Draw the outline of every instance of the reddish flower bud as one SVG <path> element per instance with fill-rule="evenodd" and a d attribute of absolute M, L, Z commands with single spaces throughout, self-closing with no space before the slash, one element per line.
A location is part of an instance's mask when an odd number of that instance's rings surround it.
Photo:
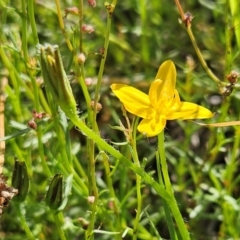
<path fill-rule="evenodd" d="M 102 105 L 99 103 L 97 103 L 96 108 L 97 112 L 101 112 L 99 111 L 102 109 Z M 91 101 L 91 107 L 93 110 L 94 106 L 94 101 Z"/>
<path fill-rule="evenodd" d="M 89 34 L 93 32 L 94 32 L 94 30 L 93 26 L 89 25 L 83 25 L 82 27 L 82 31 L 85 32 L 87 32 Z"/>
<path fill-rule="evenodd" d="M 33 119 L 29 121 L 27 125 L 29 125 L 27 126 L 35 130 L 37 128 L 37 124 L 36 123 Z"/>
<path fill-rule="evenodd" d="M 89 5 L 93 7 L 96 7 L 96 0 L 88 0 Z"/>
<path fill-rule="evenodd" d="M 226 76 L 228 81 L 230 81 L 228 82 L 234 85 L 238 80 L 239 74 L 239 73 L 235 71 L 231 71 L 229 75 Z"/>
<path fill-rule="evenodd" d="M 105 50 L 104 46 L 103 48 L 102 46 L 99 50 L 99 52 L 102 56 L 104 54 Z"/>
<path fill-rule="evenodd" d="M 80 218 L 78 219 L 81 226 L 85 231 L 88 227 L 89 225 L 89 222 L 83 218 Z"/>
<path fill-rule="evenodd" d="M 190 27 L 191 25 L 191 23 L 194 17 L 193 16 L 190 12 L 186 12 L 184 15 L 184 22 L 186 27 Z"/>
<path fill-rule="evenodd" d="M 86 58 L 84 54 L 82 53 L 80 53 L 78 57 L 78 63 L 81 64 L 85 62 Z"/>
<path fill-rule="evenodd" d="M 85 81 L 86 86 L 91 86 L 93 81 L 93 79 L 91 78 L 86 78 Z"/>
<path fill-rule="evenodd" d="M 46 117 L 46 113 L 42 112 L 39 113 L 34 110 L 32 113 L 35 120 L 36 119 L 42 119 L 45 115 Z"/>
<path fill-rule="evenodd" d="M 68 14 L 72 14 L 77 15 L 79 14 L 79 9 L 76 7 L 68 7 L 70 8 L 66 8 L 65 11 L 65 18 Z"/>

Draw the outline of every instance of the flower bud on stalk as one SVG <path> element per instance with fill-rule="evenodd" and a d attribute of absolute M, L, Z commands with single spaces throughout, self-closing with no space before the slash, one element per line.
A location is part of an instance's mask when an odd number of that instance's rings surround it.
<path fill-rule="evenodd" d="M 96 0 L 88 0 L 89 5 L 93 7 L 96 7 Z"/>
<path fill-rule="evenodd" d="M 88 226 L 89 226 L 89 222 L 83 218 L 80 218 L 78 219 L 80 224 L 82 228 L 82 229 L 87 230 Z"/>
<path fill-rule="evenodd" d="M 72 116 L 77 114 L 76 103 L 71 87 L 64 69 L 60 53 L 58 46 L 50 46 L 45 47 L 41 47 L 41 61 L 43 78 L 46 85 L 48 91 L 50 91 L 54 101 L 58 102 L 57 103 L 66 114 L 68 116 Z"/>
<path fill-rule="evenodd" d="M 52 180 L 51 182 L 45 199 L 46 203 L 50 209 L 57 211 L 60 207 L 62 203 L 63 199 L 63 175 L 61 174 L 56 174 Z"/>
<path fill-rule="evenodd" d="M 12 186 L 16 189 L 18 190 L 18 194 L 13 198 L 14 201 L 19 202 L 23 202 L 25 199 L 27 195 L 29 188 L 29 179 L 27 171 L 25 162 L 22 162 L 18 160 L 15 160 L 14 171 L 13 170 L 12 182 Z"/>

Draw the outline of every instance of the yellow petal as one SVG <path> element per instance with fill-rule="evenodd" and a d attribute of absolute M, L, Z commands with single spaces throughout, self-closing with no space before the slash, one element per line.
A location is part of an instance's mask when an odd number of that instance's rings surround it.
<path fill-rule="evenodd" d="M 162 81 L 161 85 L 159 82 L 155 81 L 153 83 L 151 87 L 150 86 L 149 94 L 150 100 L 155 106 L 156 102 L 152 102 L 153 99 L 153 101 L 158 100 L 158 102 L 160 98 L 170 99 L 174 97 L 174 93 L 176 81 L 176 69 L 174 64 L 172 61 L 168 60 L 169 61 L 166 61 L 160 66 L 157 74 L 155 79 L 158 80 L 162 80 Z M 159 86 L 155 89 L 154 90 L 154 85 Z M 153 96 L 155 95 L 159 96 L 157 97 Z"/>
<path fill-rule="evenodd" d="M 166 119 L 164 118 L 160 118 L 157 122 L 155 118 L 153 119 L 143 119 L 138 126 L 137 130 L 148 137 L 152 137 L 157 135 L 163 130 L 166 125 Z"/>
<path fill-rule="evenodd" d="M 161 99 L 161 88 L 162 80 L 158 79 L 154 80 L 156 81 L 153 81 L 150 87 L 149 92 L 149 98 L 152 105 L 156 110 L 159 106 Z"/>
<path fill-rule="evenodd" d="M 127 111 L 142 118 L 151 118 L 152 113 L 153 109 L 150 103 L 148 95 L 144 93 L 133 87 L 123 84 L 113 84 L 112 83 L 111 88 L 114 93 L 119 99 L 123 104 Z"/>
<path fill-rule="evenodd" d="M 213 113 L 209 110 L 206 108 L 196 104 L 188 102 L 180 102 L 178 109 L 167 115 L 167 119 L 169 120 L 180 119 L 184 120 L 185 119 L 200 119 L 211 118 L 213 115 Z"/>

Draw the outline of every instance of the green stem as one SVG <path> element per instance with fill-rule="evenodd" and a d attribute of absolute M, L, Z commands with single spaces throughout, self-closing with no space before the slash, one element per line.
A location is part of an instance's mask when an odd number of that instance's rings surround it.
<path fill-rule="evenodd" d="M 83 182 L 87 182 L 88 178 L 87 180 L 87 175 L 80 162 L 76 156 L 77 155 L 74 155 L 72 156 L 73 160 L 73 164 L 74 164 L 73 166 L 77 175 L 79 175 Z"/>
<path fill-rule="evenodd" d="M 234 179 L 237 171 L 237 167 L 239 164 L 238 157 L 237 157 L 239 149 L 240 143 L 240 134 L 239 136 L 240 131 L 239 128 L 236 128 L 235 131 L 233 147 L 232 146 L 231 156 L 226 166 L 225 175 L 225 179 L 224 179 L 227 184 L 226 189 L 227 194 L 232 195 L 234 190 L 234 187 L 236 187 L 236 181 L 233 181 L 236 179 Z"/>
<path fill-rule="evenodd" d="M 115 194 L 115 191 L 113 186 L 113 182 L 110 174 L 111 174 L 109 163 L 109 160 L 107 154 L 104 152 L 102 151 L 99 153 L 102 157 L 104 166 L 106 175 L 106 181 L 109 189 L 109 193 L 110 197 L 114 204 L 113 205 L 114 211 L 118 218 L 119 211 L 117 202 L 117 198 Z"/>
<path fill-rule="evenodd" d="M 160 158 L 161 163 L 161 167 L 163 176 L 164 184 L 166 188 L 167 192 L 169 192 L 169 194 L 172 194 L 173 190 L 172 189 L 171 183 L 168 172 L 168 168 L 166 158 L 164 146 L 164 131 L 162 131 L 158 136 L 158 150 Z"/>
<path fill-rule="evenodd" d="M 87 237 L 85 238 L 93 237 L 92 233 L 93 231 L 95 219 L 97 203 L 98 199 L 98 192 L 96 183 L 95 172 L 95 143 L 93 139 L 89 139 L 88 142 L 89 164 L 89 190 L 90 194 L 93 194 L 95 198 L 94 204 L 92 205 L 91 214 L 91 220 L 85 236 Z M 110 35 L 111 23 L 111 16 L 109 13 L 107 23 L 105 40 L 104 47 L 104 52 L 101 60 L 98 78 L 95 90 L 94 106 L 93 109 L 92 120 L 91 122 L 93 131 L 98 132 L 98 128 L 96 119 L 97 111 L 97 105 L 99 98 L 99 94 L 105 63 L 107 55 L 108 48 Z M 82 49 L 82 44 L 80 41 L 80 49 Z M 82 74 L 83 72 L 83 65 L 82 67 Z"/>
<path fill-rule="evenodd" d="M 107 22 L 105 39 L 104 48 L 104 53 L 103 53 L 100 65 L 100 69 L 99 70 L 97 82 L 95 90 L 94 104 L 93 113 L 93 130 L 96 130 L 97 128 L 96 118 L 97 112 L 97 105 L 99 98 L 99 93 L 102 80 L 103 74 L 104 69 L 107 56 L 107 53 L 109 44 L 110 34 L 111 24 L 112 14 L 108 13 L 108 17 Z"/>
<path fill-rule="evenodd" d="M 87 231 L 85 233 L 85 238 L 86 240 L 90 240 L 94 239 L 94 235 L 93 233 L 95 221 L 96 216 L 97 204 L 97 198 L 95 197 L 94 201 L 91 208 L 91 213 L 89 225 Z"/>
<path fill-rule="evenodd" d="M 73 187 L 77 194 L 78 194 L 85 197 L 89 196 L 88 191 L 88 189 L 84 182 L 81 178 L 74 170 L 75 169 L 72 169 L 73 177 Z M 63 164 L 59 166 L 59 168 L 61 172 L 62 173 L 66 176 L 70 175 L 69 174 L 69 173 L 66 169 L 64 165 Z"/>
<path fill-rule="evenodd" d="M 76 56 L 74 59 L 74 61 L 76 66 L 77 74 L 79 77 L 78 79 L 86 102 L 88 114 L 88 125 L 89 123 L 92 127 L 92 114 L 91 103 L 91 99 L 85 82 L 84 65 L 84 63 L 81 63 L 79 69 L 78 64 L 79 66 L 78 61 Z M 80 0 L 79 3 L 79 30 L 80 28 L 79 37 L 79 49 L 80 53 L 83 53 L 83 35 L 82 31 L 83 19 L 83 0 Z"/>
<path fill-rule="evenodd" d="M 95 146 L 94 140 L 90 139 L 87 140 L 87 145 L 89 156 L 89 160 L 88 158 L 89 164 L 89 168 L 88 173 L 89 185 L 88 183 L 89 188 L 89 192 L 90 196 L 94 196 L 95 199 L 94 200 L 93 204 L 91 204 L 91 215 L 89 224 L 88 228 L 86 232 L 86 239 L 94 239 L 94 235 L 92 234 L 93 232 L 96 215 L 98 198 L 98 191 L 96 182 L 95 171 L 95 156 L 94 158 L 95 150 Z"/>
<path fill-rule="evenodd" d="M 58 214 L 53 213 L 53 215 L 56 227 L 57 227 L 58 234 L 61 240 L 66 240 L 66 238 L 64 232 L 62 228 L 63 222 L 63 218 L 62 213 L 56 213 Z"/>
<path fill-rule="evenodd" d="M 38 150 L 41 161 L 42 166 L 43 168 L 43 172 L 49 177 L 53 176 L 52 175 L 52 174 L 46 162 L 44 151 L 42 140 L 43 139 L 42 126 L 39 126 L 37 130 L 38 144 Z"/>
<path fill-rule="evenodd" d="M 27 16 L 25 0 L 21 0 L 22 6 L 22 49 L 24 57 L 26 63 L 28 63 L 28 56 L 27 39 Z"/>
<path fill-rule="evenodd" d="M 171 185 L 168 175 L 168 171 L 167 168 L 165 152 L 164 145 L 164 132 L 162 131 L 158 136 L 158 150 L 156 154 L 157 165 L 157 169 L 159 181 L 162 186 L 166 186 L 166 182 L 168 182 L 168 187 L 167 191 L 170 191 L 171 194 L 172 190 Z M 168 205 L 166 200 L 164 198 L 163 200 L 163 205 L 166 217 L 166 220 L 170 234 L 171 240 L 177 240 L 178 238 L 175 230 L 173 221 L 171 213 Z"/>
<path fill-rule="evenodd" d="M 140 0 L 138 5 L 139 5 L 140 14 L 141 20 L 141 32 L 142 30 L 141 39 L 141 53 L 142 59 L 144 63 L 149 63 L 149 52 L 150 54 L 149 48 L 148 50 L 149 45 L 147 41 L 147 33 L 148 29 L 147 22 L 147 15 L 146 10 L 147 12 L 146 4 L 146 0 Z"/>
<path fill-rule="evenodd" d="M 136 240 L 137 238 L 137 230 L 141 215 L 142 211 L 142 203 L 141 184 L 141 175 L 140 177 L 137 173 L 136 176 L 136 181 L 137 199 L 137 212 L 134 223 L 133 232 L 133 240 Z M 133 122 L 133 130 L 131 135 L 131 140 L 130 144 L 132 145 L 133 153 L 133 159 L 136 166 L 140 167 L 140 162 L 139 162 L 136 140 L 136 135 L 138 122 L 139 118 L 135 118 Z"/>
<path fill-rule="evenodd" d="M 178 229 L 183 240 L 189 240 L 191 239 L 185 223 L 183 220 L 182 216 L 179 210 L 178 205 L 174 197 L 172 197 L 171 201 L 168 201 L 168 204 L 170 208 L 175 219 L 175 221 L 178 227 Z"/>
<path fill-rule="evenodd" d="M 186 30 L 189 36 L 195 51 L 204 69 L 211 79 L 217 84 L 219 85 L 217 86 L 222 86 L 226 85 L 226 84 L 220 81 L 215 74 L 211 71 L 207 65 L 206 61 L 204 59 L 198 46 L 195 38 L 191 29 L 191 26 L 187 27 L 186 26 Z"/>
<path fill-rule="evenodd" d="M 231 70 L 233 57 L 232 56 L 232 46 L 231 48 L 232 40 L 232 31 L 230 27 L 229 16 L 228 14 L 225 14 L 225 38 L 226 43 L 225 58 L 225 75 L 229 74 L 230 70 Z M 226 1 L 225 5 L 226 11 L 227 12 L 229 12 L 229 1 Z"/>
<path fill-rule="evenodd" d="M 162 131 L 158 136 L 158 152 L 160 157 L 162 174 L 164 183 L 166 190 L 171 197 L 170 201 L 163 201 L 165 202 L 164 207 L 168 223 L 169 231 L 170 231 L 171 239 L 177 239 L 177 237 L 171 215 L 168 208 L 169 206 L 171 210 L 177 224 L 180 235 L 181 235 L 183 240 L 189 240 L 190 236 L 188 232 L 185 224 L 176 202 L 173 192 L 170 179 L 169 177 L 168 170 L 165 153 L 164 146 L 164 132 Z M 159 165 L 158 168 L 160 167 Z"/>
<path fill-rule="evenodd" d="M 72 45 L 68 38 L 66 33 L 65 31 L 63 19 L 61 11 L 60 4 L 58 0 L 55 0 L 56 5 L 57 9 L 57 13 L 60 27 L 63 35 L 65 39 L 67 45 L 70 51 L 73 52 L 73 50 L 74 50 Z"/>
<path fill-rule="evenodd" d="M 28 14 L 31 26 L 33 39 L 34 40 L 34 44 L 37 45 L 39 42 L 37 31 L 35 20 L 34 11 L 34 1 L 32 0 L 28 0 Z"/>
<path fill-rule="evenodd" d="M 52 119 L 54 124 L 55 131 L 57 135 L 59 143 L 61 147 L 60 148 L 62 161 L 61 164 L 64 165 L 68 173 L 72 173 L 71 163 L 72 163 L 71 159 L 71 155 L 67 152 L 67 149 L 69 149 L 69 147 L 66 148 L 66 143 L 65 136 L 62 129 L 64 126 L 61 127 L 60 124 L 59 114 L 64 114 L 62 117 L 65 117 L 64 113 L 60 111 L 60 112 L 58 115 L 57 108 L 58 108 L 54 103 L 52 97 L 47 90 L 47 92 L 46 92 L 48 100 L 52 115 Z"/>
<path fill-rule="evenodd" d="M 184 24 L 186 30 L 189 36 L 195 51 L 204 69 L 211 79 L 220 87 L 226 85 L 226 83 L 220 81 L 217 77 L 208 67 L 201 53 L 200 49 L 199 49 L 196 41 L 192 31 L 191 28 L 191 21 L 189 25 L 188 23 L 187 26 Z M 179 0 L 175 0 L 175 2 L 178 8 L 179 12 L 181 16 L 182 22 L 185 23 L 186 21 L 184 12 L 180 3 Z"/>
<path fill-rule="evenodd" d="M 83 36 L 82 32 L 83 16 L 83 0 L 79 0 L 79 30 L 80 28 L 79 37 L 79 50 L 81 54 L 83 51 Z"/>
<path fill-rule="evenodd" d="M 18 215 L 20 219 L 21 225 L 26 233 L 27 237 L 27 239 L 32 240 L 36 239 L 35 238 L 28 225 L 27 224 L 26 220 L 22 212 L 22 208 L 23 209 L 25 208 L 19 205 L 21 204 L 17 203 L 15 204 L 17 209 Z"/>
<path fill-rule="evenodd" d="M 9 73 L 11 81 L 12 84 L 15 92 L 15 96 L 18 100 L 19 99 L 20 89 L 19 82 L 21 82 L 21 80 L 16 69 L 13 66 L 9 58 L 5 52 L 3 48 L 3 46 L 0 41 L 0 55 L 2 62 L 7 69 Z M 17 114 L 21 115 L 21 108 L 19 102 L 21 101 L 17 100 L 18 105 L 18 109 Z"/>

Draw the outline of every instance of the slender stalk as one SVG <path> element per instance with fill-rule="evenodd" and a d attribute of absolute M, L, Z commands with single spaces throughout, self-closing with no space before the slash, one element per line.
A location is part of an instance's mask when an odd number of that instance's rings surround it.
<path fill-rule="evenodd" d="M 19 82 L 21 81 L 20 79 L 17 71 L 13 66 L 4 50 L 3 46 L 0 41 L 0 55 L 2 62 L 7 69 L 9 73 L 10 79 L 11 77 L 11 82 L 15 91 L 15 94 L 16 98 L 19 98 L 20 91 Z M 20 114 L 20 110 L 21 108 L 19 104 L 18 106 L 19 108 L 15 110 L 19 110 L 17 111 L 16 111 L 18 115 L 22 115 Z M 16 102 L 19 103 L 19 101 Z"/>
<path fill-rule="evenodd" d="M 27 11 L 25 0 L 21 0 L 22 8 L 22 49 L 25 61 L 27 63 L 29 58 L 28 55 L 27 38 L 27 13 L 26 9 Z"/>
<path fill-rule="evenodd" d="M 149 45 L 147 41 L 147 33 L 148 29 L 147 24 L 147 17 L 146 0 L 140 0 L 138 6 L 139 4 L 139 8 L 141 20 L 141 32 L 142 30 L 141 39 L 141 53 L 142 59 L 144 63 L 148 63 L 149 61 L 149 54 L 150 52 L 148 48 L 149 48 Z"/>
<path fill-rule="evenodd" d="M 156 236 L 158 240 L 163 240 L 160 235 L 156 228 L 158 226 L 155 226 L 155 225 L 151 219 L 151 218 L 148 213 L 146 208 L 144 211 L 144 212 L 147 217 L 149 221 L 150 226 L 152 227 Z"/>
<path fill-rule="evenodd" d="M 234 177 L 235 176 L 237 171 L 237 167 L 239 164 L 238 157 L 237 157 L 239 149 L 240 143 L 240 134 L 239 136 L 240 131 L 239 128 L 236 128 L 235 130 L 234 141 L 231 153 L 231 156 L 226 166 L 225 175 L 225 182 L 228 183 L 226 187 L 226 192 L 231 196 L 233 193 L 233 191 L 236 186 L 236 180 L 234 185 Z"/>
<path fill-rule="evenodd" d="M 137 211 L 134 223 L 133 230 L 133 240 L 137 240 L 138 235 L 137 234 L 137 230 L 141 215 L 142 211 L 142 202 L 141 183 L 141 175 L 140 177 L 137 173 L 136 175 L 136 181 L 137 199 Z M 130 132 L 131 137 L 131 141 L 130 143 L 132 147 L 133 153 L 133 159 L 136 166 L 140 167 L 140 162 L 139 162 L 136 140 L 137 125 L 138 125 L 139 118 L 135 118 L 133 122 L 133 128 L 132 135 Z"/>
<path fill-rule="evenodd" d="M 35 19 L 34 12 L 34 2 L 35 1 L 31 0 L 26 1 L 28 2 L 28 14 L 29 18 L 32 31 L 32 35 L 34 42 L 34 43 L 36 46 L 39 42 L 37 31 Z"/>
<path fill-rule="evenodd" d="M 5 102 L 6 98 L 4 93 L 5 89 L 5 87 L 8 83 L 7 79 L 6 77 L 2 77 L 0 81 L 0 139 L 4 137 L 5 137 L 5 131 L 4 116 Z M 4 163 L 5 145 L 5 141 L 1 141 L 0 144 L 0 174 L 2 174 L 3 167 Z"/>
<path fill-rule="evenodd" d="M 91 100 L 87 87 L 85 83 L 84 64 L 84 62 L 82 62 L 79 69 L 78 64 L 79 66 L 77 58 L 75 57 L 74 61 L 75 61 L 76 68 L 79 82 L 86 102 L 88 114 L 88 125 L 89 123 L 91 127 L 92 125 L 92 113 L 91 104 Z M 80 53 L 83 53 L 83 35 L 82 31 L 83 19 L 83 0 L 79 0 L 79 30 L 80 28 L 79 35 L 79 49 Z"/>
<path fill-rule="evenodd" d="M 204 69 L 208 75 L 214 82 L 220 86 L 222 86 L 226 85 L 226 84 L 220 81 L 215 74 L 211 71 L 207 65 L 206 61 L 204 59 L 200 50 L 198 46 L 195 38 L 192 31 L 190 26 L 185 28 L 187 29 L 186 30 L 188 34 L 193 45 L 195 51 Z"/>
<path fill-rule="evenodd" d="M 165 201 L 165 198 L 164 201 L 165 202 L 164 207 L 165 211 L 168 225 L 171 237 L 171 239 L 178 239 L 174 228 L 174 224 L 171 217 L 168 207 L 170 207 L 171 210 L 177 224 L 179 232 L 184 240 L 189 240 L 190 236 L 188 232 L 185 224 L 176 202 L 173 192 L 169 176 L 168 171 L 165 153 L 164 146 L 164 132 L 162 131 L 158 136 L 158 152 L 160 157 L 162 174 L 164 183 L 166 190 L 171 197 L 171 201 Z"/>
<path fill-rule="evenodd" d="M 28 225 L 27 224 L 26 220 L 23 213 L 22 214 L 22 209 L 25 209 L 21 206 L 22 205 L 18 203 L 14 204 L 16 205 L 17 213 L 18 211 L 18 216 L 20 219 L 21 226 L 22 226 L 27 236 L 27 239 L 32 240 L 36 239 L 35 238 Z"/>
<path fill-rule="evenodd" d="M 89 163 L 88 176 L 89 182 L 88 187 L 89 185 L 89 192 L 90 196 L 94 196 L 94 201 L 92 205 L 91 203 L 91 213 L 90 222 L 87 230 L 85 235 L 86 239 L 94 239 L 93 231 L 94 229 L 94 225 L 96 216 L 98 197 L 98 191 L 96 182 L 95 171 L 95 156 L 94 158 L 95 150 L 95 144 L 93 139 L 89 139 L 87 142 L 87 146 L 89 155 L 89 160 L 88 158 Z"/>
<path fill-rule="evenodd" d="M 164 132 L 162 131 L 158 136 L 158 152 L 160 157 L 162 173 L 163 175 L 164 184 L 166 188 L 167 191 L 171 194 L 173 192 L 172 188 L 171 183 L 168 172 L 168 168 L 165 154 L 164 143 Z"/>
<path fill-rule="evenodd" d="M 169 187 L 170 181 L 169 183 L 168 173 L 166 175 L 167 170 L 166 168 L 167 164 L 166 163 L 166 159 L 164 147 L 164 132 L 162 131 L 158 136 L 158 150 L 156 154 L 157 166 L 157 168 L 159 183 L 163 186 L 167 184 L 164 182 L 168 182 L 168 186 L 170 193 L 172 192 L 171 185 Z M 176 240 L 178 239 L 174 226 L 174 224 L 169 207 L 166 200 L 164 198 L 163 201 L 163 205 L 165 213 L 166 219 L 171 239 L 172 240 Z M 165 178 L 168 178 L 168 179 L 165 180 Z M 164 172 L 164 176 L 163 174 Z"/>
<path fill-rule="evenodd" d="M 59 0 L 55 0 L 56 5 L 57 9 L 57 13 L 60 27 L 63 35 L 65 39 L 65 41 L 70 51 L 73 52 L 73 50 L 74 50 L 72 45 L 68 38 L 66 33 L 65 30 L 64 26 L 63 17 L 61 12 L 61 8 L 60 5 Z"/>
<path fill-rule="evenodd" d="M 83 51 L 83 36 L 82 32 L 83 18 L 83 0 L 79 0 L 79 31 L 80 29 L 79 34 L 79 50 L 81 54 Z"/>
<path fill-rule="evenodd" d="M 198 46 L 195 38 L 191 29 L 191 24 L 184 24 L 186 30 L 189 36 L 195 51 L 204 69 L 209 76 L 214 82 L 218 84 L 219 87 L 226 85 L 227 84 L 219 80 L 215 74 L 211 71 L 207 65 L 207 64 L 204 59 Z M 175 0 L 175 2 L 179 11 L 183 23 L 186 23 L 186 17 L 182 8 L 179 0 Z M 190 20 L 189 20 L 190 22 L 192 21 Z"/>
<path fill-rule="evenodd" d="M 52 175 L 52 174 L 47 164 L 45 157 L 43 145 L 42 141 L 43 135 L 42 130 L 42 126 L 39 126 L 37 131 L 38 143 L 38 150 L 41 161 L 41 163 L 43 168 L 43 172 L 49 177 L 53 176 Z"/>
<path fill-rule="evenodd" d="M 51 111 L 44 95 L 42 89 L 39 89 L 38 93 L 39 91 L 39 100 L 44 111 L 49 114 L 51 113 Z"/>
<path fill-rule="evenodd" d="M 84 73 L 84 69 L 83 64 L 80 65 L 80 69 L 78 65 L 77 57 L 74 57 L 75 67 L 77 74 L 78 77 L 77 78 L 83 93 L 84 98 L 86 103 L 88 116 L 88 123 L 91 127 L 92 123 L 92 112 L 93 112 L 91 108 L 91 100 L 85 81 Z"/>
<path fill-rule="evenodd" d="M 111 173 L 109 164 L 109 160 L 107 154 L 105 152 L 101 151 L 100 154 L 102 156 L 103 160 L 104 167 L 105 169 L 107 185 L 108 185 L 110 197 L 112 200 L 114 204 L 113 203 L 114 211 L 118 216 L 119 212 L 117 201 L 117 198 L 115 194 L 115 189 L 114 191 L 113 183 L 110 173 Z"/>
<path fill-rule="evenodd" d="M 58 214 L 53 213 L 53 215 L 56 227 L 57 227 L 58 236 L 59 236 L 61 240 L 67 240 L 67 238 L 65 236 L 64 232 L 62 228 L 63 222 L 63 218 L 62 213 L 56 213 Z"/>
<path fill-rule="evenodd" d="M 73 164 L 76 174 L 78 174 L 81 178 L 83 182 L 85 182 L 83 181 L 87 182 L 87 175 L 85 171 L 77 157 L 74 155 L 72 156 L 73 160 L 73 162 L 74 166 Z"/>
<path fill-rule="evenodd" d="M 99 70 L 97 82 L 95 90 L 94 104 L 93 115 L 93 130 L 96 130 L 97 127 L 96 126 L 97 105 L 99 98 L 99 93 L 102 80 L 103 74 L 104 69 L 107 56 L 108 47 L 109 45 L 110 33 L 112 17 L 112 12 L 111 15 L 108 11 L 107 25 L 106 28 L 106 32 L 104 46 L 104 50 L 101 61 L 100 65 L 100 69 Z"/>
<path fill-rule="evenodd" d="M 175 0 L 175 2 L 179 11 L 182 21 L 185 21 L 185 15 L 182 8 L 180 3 L 179 0 Z"/>
<path fill-rule="evenodd" d="M 225 75 L 228 74 L 229 74 L 230 70 L 231 70 L 233 57 L 232 56 L 232 47 L 231 45 L 232 41 L 232 37 L 233 33 L 231 28 L 229 27 L 230 25 L 229 19 L 229 15 L 227 14 L 225 14 L 225 20 L 224 18 L 225 24 L 225 38 L 226 43 L 225 58 Z M 229 12 L 229 4 L 227 0 L 225 4 L 226 12 Z"/>
<path fill-rule="evenodd" d="M 191 239 L 185 223 L 183 220 L 182 216 L 179 210 L 178 205 L 174 197 L 172 197 L 171 201 L 168 201 L 168 204 L 170 208 L 175 219 L 175 221 L 178 227 L 178 229 L 183 240 L 189 240 Z"/>
<path fill-rule="evenodd" d="M 96 184 L 95 171 L 95 143 L 93 139 L 89 139 L 87 145 L 88 145 L 89 161 L 89 190 L 91 195 L 91 193 L 94 195 L 95 199 L 91 209 L 91 220 L 88 228 L 86 232 L 86 238 L 93 237 L 92 233 L 94 225 L 95 219 L 95 215 L 97 204 L 96 206 L 98 199 L 98 192 Z M 97 83 L 96 85 L 95 92 L 94 104 L 92 118 L 91 122 L 93 131 L 98 132 L 98 128 L 96 120 L 97 110 L 97 105 L 99 98 L 99 93 L 102 80 L 102 78 L 106 60 L 108 48 L 110 35 L 111 21 L 111 15 L 109 12 L 108 15 L 105 40 L 104 47 L 104 52 L 101 60 Z M 80 48 L 82 51 L 82 41 L 80 41 Z M 83 74 L 83 64 L 81 70 Z"/>

